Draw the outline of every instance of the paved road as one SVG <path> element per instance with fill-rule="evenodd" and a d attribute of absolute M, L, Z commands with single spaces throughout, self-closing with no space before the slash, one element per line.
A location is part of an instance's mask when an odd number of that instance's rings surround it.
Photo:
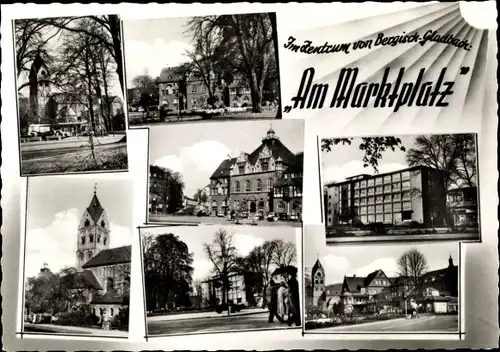
<path fill-rule="evenodd" d="M 90 328 L 70 326 L 63 326 L 52 324 L 36 324 L 24 323 L 24 332 L 49 333 L 69 334 L 88 335 L 113 336 L 114 337 L 128 337 L 128 331 L 112 330 L 106 330 L 95 328 Z"/>
<path fill-rule="evenodd" d="M 86 150 L 90 150 L 88 146 L 84 144 L 84 147 L 77 146 L 73 146 L 67 147 L 65 146 L 57 148 L 36 150 L 21 150 L 22 158 L 23 163 L 37 161 L 43 159 L 47 159 L 56 157 L 61 155 L 66 156 L 70 155 L 72 153 L 77 153 Z M 96 152 L 115 149 L 121 148 L 127 145 L 125 143 L 111 143 L 113 144 L 96 145 L 95 148 Z"/>
<path fill-rule="evenodd" d="M 153 215 L 149 215 L 149 222 L 155 222 L 183 224 L 196 224 L 219 225 L 235 225 L 235 222 L 232 220 L 228 220 L 227 217 L 214 217 L 216 216 L 201 217 L 185 215 L 167 215 L 163 216 Z M 258 226 L 301 227 L 301 221 L 278 221 L 274 222 L 264 221 L 254 221 Z M 246 219 L 242 219 L 238 221 L 243 225 L 251 225 L 253 220 Z"/>
<path fill-rule="evenodd" d="M 334 327 L 314 329 L 323 332 L 361 331 L 388 332 L 408 331 L 409 332 L 458 332 L 458 315 L 431 315 L 429 316 L 423 316 L 419 319 L 408 319 L 404 318 L 381 321 Z"/>
<path fill-rule="evenodd" d="M 185 123 L 188 122 L 198 122 L 225 121 L 235 120 L 268 119 L 275 119 L 277 112 L 265 112 L 263 113 L 237 114 L 229 115 L 222 115 L 214 116 L 210 118 L 202 119 L 204 118 L 200 115 L 183 116 L 180 120 L 176 115 L 166 117 L 165 122 L 162 122 L 158 119 L 142 120 L 142 114 L 133 113 L 129 113 L 129 122 L 130 126 L 147 126 L 153 124 Z"/>
<path fill-rule="evenodd" d="M 327 243 L 338 243 L 361 242 L 366 242 L 395 241 L 406 240 L 404 241 L 445 240 L 479 240 L 479 232 L 472 232 L 470 233 L 455 233 L 437 234 L 417 234 L 395 235 L 365 236 L 361 236 L 329 237 L 327 233 L 326 239 Z"/>
<path fill-rule="evenodd" d="M 232 316 L 207 317 L 203 318 L 179 320 L 148 320 L 147 325 L 147 335 L 174 334 L 205 333 L 233 330 L 239 331 L 253 329 L 277 329 L 290 328 L 287 324 L 276 322 L 272 323 L 268 323 L 268 313 L 259 313 L 259 314 Z"/>

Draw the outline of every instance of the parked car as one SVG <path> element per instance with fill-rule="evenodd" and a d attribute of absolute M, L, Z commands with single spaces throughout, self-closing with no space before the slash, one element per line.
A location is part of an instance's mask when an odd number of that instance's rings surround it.
<path fill-rule="evenodd" d="M 300 219 L 298 218 L 297 214 L 292 214 L 287 218 L 292 221 L 296 221 Z"/>
<path fill-rule="evenodd" d="M 60 136 L 64 137 L 68 137 L 72 134 L 70 132 L 61 130 L 54 130 L 54 134 Z"/>
<path fill-rule="evenodd" d="M 267 216 L 267 220 L 271 222 L 274 222 L 278 220 L 278 216 L 273 212 L 269 212 Z"/>
<path fill-rule="evenodd" d="M 283 220 L 284 221 L 288 220 L 288 214 L 286 213 L 279 213 L 278 216 L 279 220 Z"/>
<path fill-rule="evenodd" d="M 239 217 L 243 219 L 247 219 L 249 216 L 249 212 L 247 211 L 241 211 L 239 215 Z"/>
<path fill-rule="evenodd" d="M 218 217 L 224 217 L 224 213 L 219 211 L 216 213 L 217 218 Z"/>
<path fill-rule="evenodd" d="M 39 132 L 35 131 L 32 131 L 28 133 L 28 136 L 31 137 L 35 137 L 39 136 Z"/>

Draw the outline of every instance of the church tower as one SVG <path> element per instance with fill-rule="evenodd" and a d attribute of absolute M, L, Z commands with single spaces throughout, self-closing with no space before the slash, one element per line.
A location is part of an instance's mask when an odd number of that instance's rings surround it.
<path fill-rule="evenodd" d="M 86 209 L 82 217 L 78 228 L 77 247 L 76 255 L 77 257 L 77 270 L 81 271 L 83 265 L 96 255 L 102 250 L 109 248 L 109 224 L 106 213 L 99 200 L 96 193 L 96 185 L 94 188 L 94 195 L 89 205 Z"/>
<path fill-rule="evenodd" d="M 312 280 L 313 302 L 313 306 L 318 306 L 318 302 L 323 294 L 325 293 L 325 274 L 324 269 L 322 265 L 318 258 L 313 267 L 312 272 L 312 277 L 311 275 Z"/>

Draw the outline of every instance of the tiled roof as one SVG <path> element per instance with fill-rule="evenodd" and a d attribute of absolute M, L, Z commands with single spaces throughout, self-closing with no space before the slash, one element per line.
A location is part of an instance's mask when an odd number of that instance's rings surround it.
<path fill-rule="evenodd" d="M 232 158 L 230 162 L 228 158 L 223 160 L 215 171 L 210 178 L 211 179 L 216 179 L 229 176 L 230 165 L 236 162 L 237 158 Z"/>
<path fill-rule="evenodd" d="M 181 65 L 179 66 L 171 67 L 167 68 L 163 68 L 161 72 L 159 77 L 158 82 L 167 82 L 180 81 L 184 79 L 184 76 L 187 72 L 187 65 Z"/>
<path fill-rule="evenodd" d="M 304 158 L 303 152 L 296 154 L 294 164 L 293 164 L 284 171 L 285 174 L 290 173 L 302 173 L 303 171 L 303 156 Z"/>
<path fill-rule="evenodd" d="M 82 266 L 83 268 L 87 268 L 103 266 L 118 264 L 131 263 L 131 245 L 103 250 L 95 256 Z"/>
<path fill-rule="evenodd" d="M 257 162 L 260 153 L 265 145 L 270 150 L 275 160 L 280 156 L 284 164 L 289 166 L 295 163 L 295 156 L 280 140 L 273 138 L 269 139 L 264 139 L 259 147 L 250 154 L 248 158 L 249 162 L 253 165 Z"/>
<path fill-rule="evenodd" d="M 302 178 L 280 178 L 275 182 L 274 187 L 280 187 L 285 185 L 296 186 L 302 186 L 303 182 L 302 183 Z"/>
<path fill-rule="evenodd" d="M 350 292 L 353 293 L 359 292 L 358 286 L 362 288 L 365 287 L 364 284 L 366 277 L 347 277 L 346 275 L 345 279 L 347 283 L 347 286 Z"/>
<path fill-rule="evenodd" d="M 93 272 L 89 270 L 83 270 L 85 271 L 72 273 L 67 275 L 62 278 L 63 282 L 71 289 L 78 289 L 87 288 L 91 289 L 102 290 L 102 286 L 99 283 Z"/>
<path fill-rule="evenodd" d="M 96 222 L 99 218 L 104 210 L 100 203 L 99 199 L 97 197 L 95 193 L 88 207 L 87 206 L 87 210 L 94 222 Z"/>
<path fill-rule="evenodd" d="M 323 270 L 322 264 L 320 263 L 319 258 L 315 263 L 312 269 L 312 273 L 314 273 L 319 269 Z"/>
<path fill-rule="evenodd" d="M 121 295 L 115 290 L 110 290 L 101 296 L 102 295 L 94 295 L 92 299 L 91 304 L 127 304 L 127 299 L 125 296 Z"/>
<path fill-rule="evenodd" d="M 325 289 L 325 290 L 327 293 L 327 295 L 341 295 L 342 291 L 342 288 L 343 284 L 339 283 L 341 284 L 337 284 L 327 285 Z"/>

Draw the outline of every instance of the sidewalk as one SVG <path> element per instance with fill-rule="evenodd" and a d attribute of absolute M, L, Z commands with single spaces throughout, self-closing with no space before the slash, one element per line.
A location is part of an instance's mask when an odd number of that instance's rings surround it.
<path fill-rule="evenodd" d="M 89 136 L 79 136 L 77 137 L 69 137 L 61 140 L 32 142 L 22 143 L 21 146 L 22 150 L 30 150 L 53 149 L 59 149 L 71 147 L 78 147 L 82 145 L 89 145 Z M 114 136 L 94 137 L 94 142 L 97 146 L 99 144 L 102 145 L 116 143 L 126 136 L 122 134 L 118 134 Z"/>
<path fill-rule="evenodd" d="M 175 321 L 197 319 L 217 318 L 221 318 L 228 317 L 227 310 L 219 314 L 214 311 L 210 312 L 199 312 L 189 313 L 169 314 L 147 317 L 147 321 Z M 251 315 L 260 314 L 264 314 L 268 313 L 268 308 L 247 308 L 242 310 L 239 312 L 232 313 L 228 316 L 232 317 L 237 316 Z"/>
<path fill-rule="evenodd" d="M 343 237 L 339 236 L 334 238 L 335 235 L 329 235 L 333 237 L 328 237 L 328 232 L 327 230 L 326 239 L 327 243 L 338 243 L 361 242 L 365 242 L 396 241 L 401 240 L 408 241 L 431 240 L 475 240 L 479 239 L 479 234 L 471 232 L 472 233 L 460 233 L 434 234 L 392 235 L 359 236 L 347 236 Z"/>
<path fill-rule="evenodd" d="M 30 329 L 35 331 L 40 330 L 44 332 L 60 333 L 62 334 L 66 333 L 88 335 L 116 336 L 117 337 L 128 337 L 128 332 L 119 330 L 106 330 L 94 328 L 79 327 L 71 326 L 65 326 L 53 324 L 38 324 L 24 323 L 25 330 Z"/>

